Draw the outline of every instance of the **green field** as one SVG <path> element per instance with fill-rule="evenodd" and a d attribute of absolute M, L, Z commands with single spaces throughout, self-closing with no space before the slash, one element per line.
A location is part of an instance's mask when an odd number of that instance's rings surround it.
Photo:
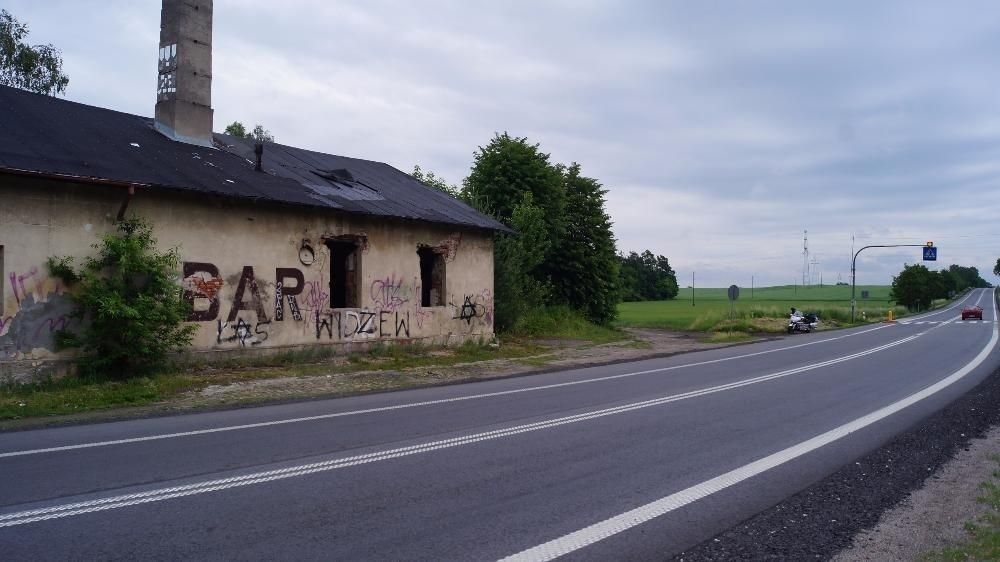
<path fill-rule="evenodd" d="M 680 330 L 713 331 L 778 332 L 784 330 L 790 307 L 819 314 L 821 325 L 836 326 L 850 323 L 850 286 L 799 287 L 789 286 L 750 288 L 741 288 L 739 297 L 731 311 L 726 288 L 696 288 L 692 299 L 692 288 L 683 288 L 676 299 L 670 301 L 626 302 L 619 305 L 619 326 L 658 327 Z M 857 286 L 857 320 L 881 321 L 891 309 L 896 317 L 906 312 L 905 308 L 896 306 L 889 298 L 891 288 L 887 286 Z M 862 291 L 868 291 L 868 299 L 862 299 Z"/>

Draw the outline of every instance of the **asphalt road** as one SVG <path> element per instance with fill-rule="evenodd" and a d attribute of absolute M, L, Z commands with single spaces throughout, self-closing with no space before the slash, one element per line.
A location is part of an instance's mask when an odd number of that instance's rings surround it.
<path fill-rule="evenodd" d="M 409 560 L 568 559 L 593 560 L 663 558 L 686 549 L 791 495 L 878 446 L 967 391 L 1000 365 L 997 317 L 991 290 L 976 290 L 950 308 L 891 324 L 786 337 L 781 340 L 658 359 L 447 387 L 191 415 L 0 434 L 0 556 L 8 560 L 141 558 Z M 960 321 L 957 306 L 978 302 L 985 310 L 984 321 Z"/>

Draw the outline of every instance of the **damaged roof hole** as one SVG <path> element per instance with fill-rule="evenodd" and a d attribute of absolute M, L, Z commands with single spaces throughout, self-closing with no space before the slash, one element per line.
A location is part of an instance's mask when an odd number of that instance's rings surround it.
<path fill-rule="evenodd" d="M 312 170 L 313 173 L 325 179 L 334 181 L 347 182 L 355 182 L 353 175 L 346 169 L 332 169 L 330 170 Z"/>

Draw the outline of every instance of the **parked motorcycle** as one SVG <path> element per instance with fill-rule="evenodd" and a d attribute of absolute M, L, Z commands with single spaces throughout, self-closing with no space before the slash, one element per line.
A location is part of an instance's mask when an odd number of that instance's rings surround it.
<path fill-rule="evenodd" d="M 793 308 L 792 311 L 787 328 L 787 333 L 791 334 L 795 332 L 804 332 L 809 333 L 818 326 L 818 316 L 813 313 L 809 313 L 803 314 Z"/>

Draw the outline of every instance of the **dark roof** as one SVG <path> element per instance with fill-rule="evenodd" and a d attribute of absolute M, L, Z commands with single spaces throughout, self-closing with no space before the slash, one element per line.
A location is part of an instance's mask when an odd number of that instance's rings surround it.
<path fill-rule="evenodd" d="M 509 231 L 503 224 L 383 163 L 327 154 L 266 142 L 263 157 L 263 173 L 254 170 L 254 141 L 215 133 L 216 150 L 173 141 L 154 130 L 151 119 L 0 86 L 0 172 L 24 172 L 138 184 L 267 202 L 301 205 L 375 216 L 429 221 L 474 228 Z"/>

